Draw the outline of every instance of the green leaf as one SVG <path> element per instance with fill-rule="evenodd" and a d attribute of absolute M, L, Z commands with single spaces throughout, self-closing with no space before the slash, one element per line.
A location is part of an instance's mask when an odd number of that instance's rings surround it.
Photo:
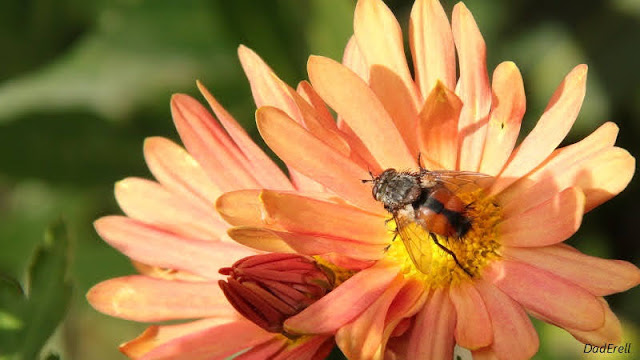
<path fill-rule="evenodd" d="M 71 284 L 67 276 L 68 262 L 68 237 L 66 228 L 62 222 L 56 222 L 46 231 L 44 241 L 37 247 L 27 274 L 28 282 L 25 292 L 17 281 L 4 277 L 0 277 L 0 349 L 7 353 L 0 354 L 0 359 L 15 359 L 26 360 L 37 359 L 42 348 L 64 317 L 68 307 L 71 294 Z"/>

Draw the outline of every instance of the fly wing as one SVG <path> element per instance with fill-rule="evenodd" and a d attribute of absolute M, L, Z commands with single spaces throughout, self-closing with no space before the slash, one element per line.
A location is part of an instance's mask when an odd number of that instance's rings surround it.
<path fill-rule="evenodd" d="M 431 265 L 432 253 L 430 234 L 428 230 L 409 216 L 405 216 L 400 213 L 394 216 L 397 228 L 396 230 L 413 262 L 422 272 L 427 273 Z"/>
<path fill-rule="evenodd" d="M 422 176 L 429 181 L 435 181 L 440 183 L 456 194 L 470 193 L 479 190 L 485 191 L 492 185 L 495 180 L 494 177 L 480 173 L 465 171 L 433 170 L 435 171 L 424 171 Z"/>

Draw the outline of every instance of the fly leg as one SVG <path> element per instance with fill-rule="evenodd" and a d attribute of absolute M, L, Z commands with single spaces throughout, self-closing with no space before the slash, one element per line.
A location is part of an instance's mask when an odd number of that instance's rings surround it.
<path fill-rule="evenodd" d="M 398 236 L 399 234 L 398 228 L 396 223 L 396 228 L 393 230 L 394 234 L 394 235 L 390 243 L 385 247 L 384 251 L 386 252 L 390 248 L 392 244 Z M 385 227 L 390 221 L 395 220 L 392 216 L 392 218 L 386 219 L 385 222 Z"/>
<path fill-rule="evenodd" d="M 452 251 L 440 243 L 434 233 L 430 233 L 430 235 L 435 244 L 443 250 L 443 251 L 452 256 L 452 257 L 456 263 L 465 273 L 471 277 L 473 277 L 473 275 L 466 268 L 461 265 L 456 256 Z"/>

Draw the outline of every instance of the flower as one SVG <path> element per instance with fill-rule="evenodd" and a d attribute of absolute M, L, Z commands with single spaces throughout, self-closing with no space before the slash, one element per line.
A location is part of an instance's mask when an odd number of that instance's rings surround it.
<path fill-rule="evenodd" d="M 203 86 L 198 85 L 222 127 L 197 101 L 184 95 L 173 96 L 171 112 L 187 152 L 165 139 L 153 138 L 145 143 L 145 158 L 158 183 L 140 179 L 126 179 L 116 185 L 116 198 L 127 217 L 106 217 L 95 222 L 99 235 L 137 263 L 142 275 L 107 280 L 89 291 L 91 305 L 108 314 L 142 322 L 202 318 L 187 324 L 153 326 L 122 349 L 133 358 L 220 358 L 250 347 L 249 355 L 279 358 L 320 358 L 335 341 L 350 359 L 451 359 L 454 343 L 472 350 L 475 358 L 527 359 L 536 353 L 539 340 L 526 313 L 561 327 L 586 344 L 614 343 L 621 333 L 619 322 L 602 297 L 640 284 L 640 270 L 628 262 L 595 258 L 562 243 L 579 228 L 583 214 L 623 191 L 634 173 L 635 158 L 614 144 L 618 129 L 613 123 L 606 123 L 579 143 L 556 149 L 575 121 L 585 93 L 587 67 L 579 64 L 561 83 L 533 131 L 515 147 L 526 105 L 521 74 L 511 61 L 497 66 L 490 84 L 486 66 L 484 41 L 470 12 L 461 2 L 454 7 L 451 24 L 438 0 L 417 0 L 412 10 L 409 34 L 415 72 L 414 79 L 407 65 L 400 28 L 394 16 L 381 0 L 358 0 L 354 20 L 354 35 L 346 46 L 343 64 L 315 55 L 308 60 L 309 82 L 302 81 L 295 90 L 282 82 L 256 54 L 242 45 L 238 52 L 256 101 L 258 130 L 267 144 L 287 165 L 289 178 L 264 154 Z M 488 174 L 490 182 L 458 194 L 471 225 L 459 241 L 431 235 L 418 221 L 409 224 L 414 235 L 394 241 L 397 221 L 372 195 L 371 185 L 361 182 L 390 169 L 421 171 L 422 166 L 429 169 Z M 316 301 L 299 305 L 297 315 L 280 310 L 270 317 L 260 301 L 282 304 L 261 290 L 276 294 L 276 284 L 266 284 L 262 276 L 242 274 L 244 259 L 263 252 L 296 254 L 328 268 L 335 278 L 330 292 L 306 291 Z M 217 285 L 220 269 L 229 277 L 222 287 L 243 316 L 233 309 Z M 270 333 L 255 324 L 265 320 L 266 328 L 283 333 Z M 313 269 L 305 269 L 316 280 L 322 277 Z M 336 122 L 327 107 L 339 114 Z M 456 79 L 456 51 L 460 76 Z"/>
<path fill-rule="evenodd" d="M 333 335 L 293 336 L 271 326 L 274 322 L 263 324 L 239 314 L 226 297 L 218 282 L 226 284 L 224 275 L 231 275 L 229 282 L 237 281 L 242 271 L 248 272 L 247 261 L 262 262 L 262 268 L 252 266 L 258 277 L 265 274 L 265 268 L 282 269 L 303 272 L 301 280 L 294 278 L 274 285 L 286 295 L 315 293 L 315 298 L 287 298 L 292 308 L 286 315 L 295 314 L 324 294 L 329 286 L 325 281 L 323 288 L 309 281 L 327 279 L 316 267 L 314 259 L 287 253 L 287 261 L 278 263 L 276 254 L 264 254 L 234 242 L 225 234 L 229 226 L 216 213 L 213 205 L 222 192 L 243 189 L 271 188 L 292 191 L 292 184 L 277 167 L 250 139 L 241 127 L 212 98 L 208 97 L 225 129 L 195 100 L 185 95 L 175 95 L 171 102 L 174 121 L 189 152 L 167 139 L 156 137 L 145 140 L 144 152 L 147 163 L 158 182 L 137 178 L 127 178 L 117 183 L 115 189 L 116 199 L 127 216 L 106 216 L 95 221 L 95 229 L 104 240 L 130 258 L 141 274 L 110 279 L 96 285 L 87 294 L 88 301 L 99 311 L 117 317 L 143 322 L 198 319 L 171 325 L 152 325 L 138 337 L 122 345 L 119 349 L 132 359 L 224 359 L 243 350 L 245 357 L 282 359 L 321 359 L 334 347 Z M 299 281 L 307 281 L 306 287 L 300 288 Z"/>
<path fill-rule="evenodd" d="M 244 191 L 226 193 L 219 198 L 216 207 L 226 221 L 233 225 L 228 234 L 240 243 L 265 251 L 293 251 L 308 255 L 336 253 L 356 261 L 373 262 L 315 303 L 283 323 L 286 330 L 298 333 L 336 333 L 336 342 L 350 359 L 375 359 L 391 356 L 412 359 L 451 359 L 454 343 L 472 350 L 476 357 L 528 359 L 537 352 L 539 340 L 527 314 L 563 328 L 584 343 L 598 344 L 620 339 L 620 324 L 602 297 L 640 284 L 640 270 L 628 262 L 595 258 L 562 243 L 579 229 L 583 214 L 624 190 L 634 173 L 635 160 L 627 151 L 614 146 L 618 128 L 609 122 L 578 143 L 557 149 L 576 119 L 585 94 L 587 67 L 579 64 L 562 80 L 533 131 L 515 147 L 526 105 L 522 77 L 512 61 L 499 64 L 490 83 L 486 67 L 484 42 L 471 13 L 461 2 L 454 7 L 451 25 L 438 0 L 417 0 L 412 10 L 409 34 L 415 72 L 415 80 L 407 65 L 400 28 L 391 11 L 379 0 L 359 0 L 356 7 L 353 36 L 345 51 L 343 64 L 315 55 L 308 62 L 309 83 L 301 82 L 295 91 L 286 85 L 251 51 L 241 47 L 240 56 L 258 105 L 257 124 L 264 141 L 288 165 L 298 192 L 265 190 L 251 195 Z M 418 170 L 418 153 L 427 169 L 477 172 L 493 177 L 486 189 L 463 195 L 473 225 L 462 240 L 437 238 L 457 259 L 437 245 L 415 223 L 411 231 L 423 234 L 407 241 L 395 241 L 388 212 L 371 196 L 371 187 L 360 182 L 387 169 Z M 326 104 L 338 114 L 337 122 L 330 116 Z M 456 78 L 456 51 L 460 76 Z"/>

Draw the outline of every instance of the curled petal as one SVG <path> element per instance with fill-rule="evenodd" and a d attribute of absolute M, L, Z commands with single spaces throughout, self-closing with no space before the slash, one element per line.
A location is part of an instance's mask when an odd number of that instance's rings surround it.
<path fill-rule="evenodd" d="M 417 314 L 412 331 L 408 346 L 407 352 L 410 359 L 449 359 L 453 357 L 454 341 L 454 330 L 456 322 L 456 312 L 445 289 L 437 289 L 432 292 L 430 297 L 425 304 L 424 308 Z"/>
<path fill-rule="evenodd" d="M 612 311 L 604 298 L 597 298 L 602 303 L 605 313 L 605 317 L 604 324 L 599 328 L 595 330 L 587 331 L 566 328 L 566 330 L 574 336 L 578 340 L 586 344 L 591 344 L 597 346 L 602 346 L 606 344 L 620 344 L 622 337 L 622 328 L 619 320 L 615 314 Z"/>
<path fill-rule="evenodd" d="M 461 282 L 459 285 L 450 287 L 449 293 L 456 312 L 457 321 L 455 331 L 455 337 L 457 344 L 468 349 L 476 349 L 488 346 L 492 343 L 493 337 L 493 333 L 487 329 L 491 329 L 491 321 L 485 305 L 480 295 L 474 286 L 467 282 Z"/>
<path fill-rule="evenodd" d="M 541 204 L 520 214 L 512 216 L 505 215 L 506 220 L 499 224 L 500 240 L 504 245 L 524 247 L 551 245 L 565 240 L 575 233 L 580 226 L 584 210 L 585 198 L 583 192 L 576 188 L 569 188 Z"/>
<path fill-rule="evenodd" d="M 112 316 L 138 321 L 145 322 L 208 317 L 231 317 L 235 312 L 226 300 L 216 282 L 188 282 L 160 280 L 144 276 L 133 275 L 107 280 L 92 287 L 87 294 L 87 298 L 91 305 L 99 311 Z"/>

